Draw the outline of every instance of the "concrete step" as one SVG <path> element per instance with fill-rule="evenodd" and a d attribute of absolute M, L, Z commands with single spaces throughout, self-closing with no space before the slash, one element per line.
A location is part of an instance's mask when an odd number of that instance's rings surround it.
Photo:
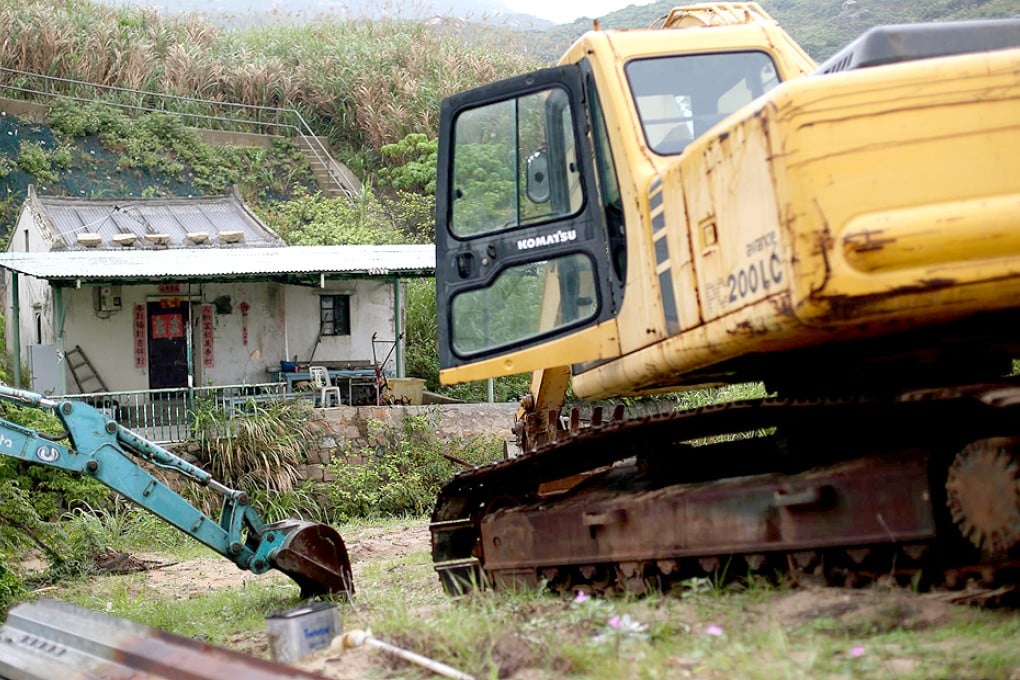
<path fill-rule="evenodd" d="M 362 186 L 360 181 L 349 168 L 334 159 L 329 159 L 329 169 L 323 165 L 323 155 L 320 149 L 314 149 L 300 143 L 298 148 L 309 163 L 318 185 L 323 194 L 330 197 L 336 197 L 346 195 L 356 195 L 361 192 Z M 328 150 L 325 139 L 319 138 L 320 143 Z"/>

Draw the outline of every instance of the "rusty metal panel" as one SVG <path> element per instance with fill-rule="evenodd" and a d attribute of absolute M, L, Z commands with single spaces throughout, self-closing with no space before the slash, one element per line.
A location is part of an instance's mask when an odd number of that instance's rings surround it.
<path fill-rule="evenodd" d="M 306 672 L 293 667 L 249 656 L 111 616 L 52 600 L 42 600 L 18 605 L 10 610 L 0 633 L 0 677 L 12 680 L 51 680 L 58 678 L 73 680 L 99 678 L 106 680 L 224 680 L 230 678 L 249 680 L 321 680 L 322 676 Z"/>
<path fill-rule="evenodd" d="M 935 528 L 924 457 L 895 462 L 865 460 L 795 476 L 763 475 L 631 493 L 603 488 L 577 494 L 550 506 L 541 504 L 495 512 L 481 523 L 485 567 L 489 572 L 533 566 L 556 566 L 741 553 L 800 550 L 823 547 L 913 541 L 934 538 Z"/>

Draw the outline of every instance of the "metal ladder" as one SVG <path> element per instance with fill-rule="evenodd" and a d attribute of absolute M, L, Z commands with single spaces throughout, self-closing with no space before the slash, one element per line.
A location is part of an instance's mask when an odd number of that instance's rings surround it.
<path fill-rule="evenodd" d="M 76 345 L 74 349 L 67 351 L 65 357 L 72 375 L 80 393 L 108 392 L 109 390 L 88 359 L 80 345 Z"/>

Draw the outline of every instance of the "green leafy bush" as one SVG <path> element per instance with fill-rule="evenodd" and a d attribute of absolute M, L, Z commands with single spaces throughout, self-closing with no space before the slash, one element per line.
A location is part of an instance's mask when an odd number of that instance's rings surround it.
<path fill-rule="evenodd" d="M 116 142 L 125 136 L 129 126 L 128 119 L 115 108 L 101 103 L 87 103 L 70 99 L 59 99 L 52 106 L 47 117 L 47 123 L 53 130 L 71 138 L 78 138 L 97 133 L 111 142 Z"/>
<path fill-rule="evenodd" d="M 501 445 L 495 438 L 441 439 L 436 433 L 436 412 L 424 412 L 414 415 L 405 415 L 400 427 L 390 427 L 377 421 L 370 421 L 369 444 L 364 446 L 349 446 L 344 455 L 334 459 L 329 467 L 336 480 L 327 489 L 327 503 L 337 518 L 343 521 L 353 518 L 376 518 L 396 516 L 422 516 L 432 509 L 440 487 L 461 468 L 446 455 L 476 465 L 494 460 L 502 455 Z"/>
<path fill-rule="evenodd" d="M 300 194 L 285 203 L 264 207 L 262 217 L 269 222 L 289 245 L 364 245 L 402 243 L 407 241 L 394 227 L 390 217 L 383 206 L 370 189 L 366 188 L 361 195 L 353 199 L 324 197 L 320 194 Z"/>
<path fill-rule="evenodd" d="M 73 516 L 66 514 L 50 522 L 34 509 L 38 501 L 36 489 L 31 486 L 22 486 L 19 479 L 8 479 L 0 484 L 0 610 L 4 610 L 16 599 L 23 595 L 27 589 L 23 579 L 11 566 L 32 553 L 37 553 L 48 562 L 48 571 L 37 579 L 49 582 L 94 572 L 95 568 L 95 557 L 106 548 L 105 533 L 97 531 L 97 524 L 73 521 Z"/>
<path fill-rule="evenodd" d="M 251 495 L 252 506 L 256 508 L 264 521 L 270 523 L 291 518 L 296 518 L 308 521 L 329 524 L 337 524 L 324 498 L 322 483 L 314 481 L 307 481 L 284 492 L 270 492 L 260 489 L 255 489 Z"/>
<path fill-rule="evenodd" d="M 18 576 L 5 566 L 2 560 L 0 560 L 0 614 L 4 614 L 10 606 L 17 602 L 24 594 L 27 589 L 24 582 Z"/>
<path fill-rule="evenodd" d="M 22 170 L 44 182 L 57 182 L 57 176 L 52 170 L 52 161 L 50 153 L 39 142 L 22 142 L 19 147 L 18 163 Z"/>
<path fill-rule="evenodd" d="M 399 142 L 382 146 L 381 150 L 382 156 L 391 163 L 391 167 L 384 167 L 379 170 L 380 184 L 394 189 L 422 194 L 434 194 L 436 187 L 436 170 L 438 158 L 438 139 L 431 139 L 424 133 L 413 133 L 406 136 Z"/>

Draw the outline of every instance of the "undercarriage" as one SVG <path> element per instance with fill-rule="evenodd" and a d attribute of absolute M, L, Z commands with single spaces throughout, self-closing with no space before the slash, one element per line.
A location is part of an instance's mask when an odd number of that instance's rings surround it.
<path fill-rule="evenodd" d="M 533 415 L 525 431 L 532 434 L 522 455 L 458 474 L 441 490 L 431 524 L 434 565 L 447 592 L 458 594 L 477 587 L 547 587 L 561 592 L 625 593 L 669 592 L 706 576 L 719 584 L 756 575 L 793 581 L 810 579 L 849 587 L 890 580 L 919 589 L 955 589 L 961 600 L 991 602 L 1007 600 L 1020 580 L 1019 382 L 924 388 L 890 395 L 793 400 L 769 397 L 626 419 L 621 406 L 607 419 L 599 408 L 583 420 L 578 412 Z"/>

